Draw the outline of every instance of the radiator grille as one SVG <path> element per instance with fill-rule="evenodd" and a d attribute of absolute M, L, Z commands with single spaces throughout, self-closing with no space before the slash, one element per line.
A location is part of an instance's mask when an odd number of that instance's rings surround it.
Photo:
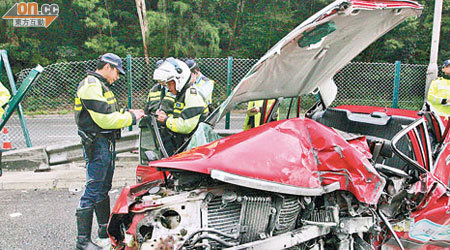
<path fill-rule="evenodd" d="M 295 226 L 298 214 L 300 211 L 300 205 L 297 197 L 287 197 L 289 198 L 284 198 L 284 201 L 280 210 L 280 212 L 276 226 L 274 231 L 274 235 L 276 235 L 284 233 L 289 231 L 295 228 Z"/>
<path fill-rule="evenodd" d="M 236 235 L 238 231 L 239 225 L 240 216 L 241 208 L 241 204 L 236 202 L 228 203 L 225 207 L 222 203 L 221 197 L 216 197 L 208 203 L 208 227 L 215 229 L 227 234 L 232 235 Z M 223 237 L 219 237 L 228 242 L 232 242 L 237 243 L 237 241 Z"/>
<path fill-rule="evenodd" d="M 265 234 L 269 222 L 271 207 L 272 199 L 269 197 L 257 197 L 243 196 L 243 201 L 240 224 L 241 226 L 240 230 L 241 236 L 241 243 L 245 243 L 260 239 L 260 234 Z"/>

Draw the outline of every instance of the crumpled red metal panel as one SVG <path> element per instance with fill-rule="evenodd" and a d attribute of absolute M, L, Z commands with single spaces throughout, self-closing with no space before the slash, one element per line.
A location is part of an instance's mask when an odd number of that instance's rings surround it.
<path fill-rule="evenodd" d="M 359 201 L 371 204 L 375 204 L 381 194 L 385 181 L 376 171 L 363 153 L 356 149 L 332 129 L 310 119 L 297 118 L 270 123 L 238 134 L 233 135 L 162 160 L 150 162 L 150 167 L 170 168 L 208 174 L 214 169 L 251 178 L 275 182 L 305 188 L 315 188 L 335 182 L 339 182 L 342 190 L 347 190 L 353 193 Z M 145 171 L 140 172 L 145 176 Z"/>

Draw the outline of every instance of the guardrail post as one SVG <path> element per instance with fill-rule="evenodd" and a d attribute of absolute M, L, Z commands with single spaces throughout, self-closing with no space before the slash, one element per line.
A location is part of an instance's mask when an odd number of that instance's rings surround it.
<path fill-rule="evenodd" d="M 393 99 L 392 108 L 398 108 L 398 100 L 400 81 L 401 63 L 401 61 L 395 61 L 394 86 L 393 95 Z"/>
<path fill-rule="evenodd" d="M 127 58 L 127 75 L 128 93 L 128 108 L 131 109 L 132 107 L 132 64 L 131 55 L 127 55 L 126 60 Z M 133 130 L 132 126 L 129 126 L 129 131 L 131 131 Z"/>
<path fill-rule="evenodd" d="M 229 56 L 228 58 L 227 73 L 227 86 L 226 90 L 227 98 L 231 93 L 232 75 L 232 67 L 233 57 Z M 230 127 L 230 113 L 229 111 L 226 115 L 225 125 L 225 129 L 229 129 Z"/>

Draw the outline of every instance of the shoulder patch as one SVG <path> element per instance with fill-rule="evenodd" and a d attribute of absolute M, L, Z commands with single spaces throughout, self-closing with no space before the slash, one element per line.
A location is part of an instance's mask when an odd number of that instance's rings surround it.
<path fill-rule="evenodd" d="M 93 77 L 88 77 L 88 81 L 89 85 L 91 83 L 96 83 L 96 79 Z"/>
<path fill-rule="evenodd" d="M 182 104 L 181 106 L 181 103 L 178 102 L 174 105 L 178 108 L 181 108 Z"/>
<path fill-rule="evenodd" d="M 192 94 L 196 95 L 197 93 L 197 89 L 195 88 L 190 88 L 190 94 Z"/>

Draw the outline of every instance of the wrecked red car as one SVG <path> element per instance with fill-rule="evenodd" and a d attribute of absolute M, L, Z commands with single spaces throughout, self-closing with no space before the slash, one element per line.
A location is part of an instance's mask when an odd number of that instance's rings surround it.
<path fill-rule="evenodd" d="M 421 15 L 422 6 L 413 1 L 340 0 L 333 3 L 295 28 L 261 58 L 233 91 L 229 97 L 205 122 L 201 123 L 183 152 L 167 158 L 154 118 L 141 122 L 140 150 L 141 164 L 137 169 L 137 184 L 123 189 L 111 215 L 108 231 L 115 249 L 423 249 L 450 248 L 450 194 L 449 183 L 450 135 L 442 120 L 425 105 L 422 112 L 364 106 L 342 106 L 330 108 L 338 90 L 332 79 L 335 73 L 379 37 L 409 17 Z M 213 134 L 213 127 L 234 105 L 256 99 L 276 99 L 262 126 L 220 139 Z M 300 114 L 298 97 L 309 93 L 318 93 L 318 101 L 304 114 Z M 280 121 L 271 121 L 278 109 L 282 117 Z"/>

